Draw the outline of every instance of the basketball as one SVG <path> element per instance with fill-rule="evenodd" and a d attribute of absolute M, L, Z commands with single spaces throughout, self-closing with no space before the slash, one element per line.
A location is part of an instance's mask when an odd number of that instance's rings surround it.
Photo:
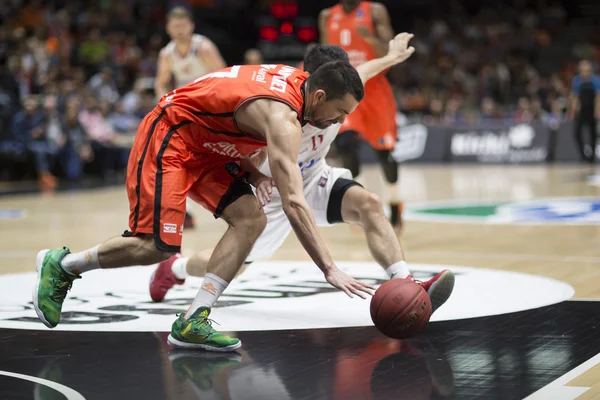
<path fill-rule="evenodd" d="M 379 286 L 372 298 L 370 305 L 370 312 L 372 320 L 378 330 L 383 334 L 391 338 L 398 339 L 407 339 L 417 334 L 426 326 L 429 321 L 432 311 L 431 303 L 429 297 L 425 291 L 420 285 L 409 279 L 393 279 Z"/>

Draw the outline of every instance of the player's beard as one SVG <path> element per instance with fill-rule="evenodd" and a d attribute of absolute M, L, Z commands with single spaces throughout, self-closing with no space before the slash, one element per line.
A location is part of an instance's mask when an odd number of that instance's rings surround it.
<path fill-rule="evenodd" d="M 332 121 L 327 121 L 313 121 L 313 124 L 319 129 L 326 129 L 333 124 Z"/>

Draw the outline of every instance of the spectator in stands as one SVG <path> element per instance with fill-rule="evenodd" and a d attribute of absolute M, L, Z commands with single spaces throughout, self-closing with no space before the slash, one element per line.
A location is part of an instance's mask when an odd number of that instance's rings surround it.
<path fill-rule="evenodd" d="M 3 128 L 0 131 L 0 141 L 4 140 L 8 140 L 12 138 L 12 132 L 10 128 L 12 124 L 12 118 L 19 108 L 20 102 L 20 92 L 18 84 L 13 75 L 6 64 L 7 58 L 3 56 L 0 60 L 0 123 Z"/>
<path fill-rule="evenodd" d="M 88 85 L 100 100 L 101 101 L 105 100 L 111 102 L 116 102 L 119 98 L 119 94 L 113 74 L 113 70 L 107 66 L 102 68 L 102 70 L 91 78 Z"/>
<path fill-rule="evenodd" d="M 56 178 L 50 173 L 50 158 L 53 152 L 46 134 L 46 122 L 43 114 L 38 105 L 38 100 L 33 97 L 29 97 L 24 100 L 23 110 L 15 115 L 13 121 L 13 135 L 25 144 L 34 157 L 36 171 L 42 189 L 53 189 L 56 185 Z"/>
<path fill-rule="evenodd" d="M 129 152 L 133 144 L 137 129 L 142 119 L 133 114 L 127 113 L 125 110 L 123 102 L 118 102 L 111 113 L 110 111 L 107 119 L 113 128 L 116 134 L 116 139 L 115 144 L 118 150 L 117 161 L 117 171 L 123 171 L 126 169 L 129 156 Z"/>
<path fill-rule="evenodd" d="M 78 117 L 78 101 L 72 101 L 67 104 L 64 118 L 61 122 L 62 137 L 59 143 L 59 159 L 66 177 L 71 180 L 81 177 L 83 170 L 83 164 L 91 161 L 94 155 L 88 139 L 83 128 L 80 123 Z"/>
<path fill-rule="evenodd" d="M 156 106 L 156 102 L 153 89 L 144 89 L 141 94 L 139 107 L 136 111 L 134 115 L 140 119 L 143 119 L 147 113 L 148 113 Z"/>
<path fill-rule="evenodd" d="M 497 120 L 503 117 L 502 112 L 500 108 L 497 104 L 492 97 L 485 97 L 481 103 L 481 114 L 480 116 L 482 120 Z"/>
<path fill-rule="evenodd" d="M 515 122 L 520 123 L 526 122 L 530 122 L 534 120 L 534 115 L 529 98 L 525 97 L 521 97 L 518 101 L 517 109 L 515 115 Z"/>
<path fill-rule="evenodd" d="M 105 40 L 102 37 L 100 29 L 94 28 L 89 31 L 87 39 L 82 42 L 78 50 L 78 55 L 79 61 L 82 65 L 86 66 L 88 70 L 92 71 L 100 64 L 106 61 L 109 53 L 109 47 Z"/>
<path fill-rule="evenodd" d="M 78 118 L 81 125 L 85 130 L 86 134 L 89 139 L 98 165 L 99 171 L 102 177 L 108 178 L 115 163 L 116 154 L 114 144 L 116 139 L 114 130 L 102 112 L 98 101 L 94 95 L 88 95 L 85 101 L 84 109 L 79 112 Z"/>

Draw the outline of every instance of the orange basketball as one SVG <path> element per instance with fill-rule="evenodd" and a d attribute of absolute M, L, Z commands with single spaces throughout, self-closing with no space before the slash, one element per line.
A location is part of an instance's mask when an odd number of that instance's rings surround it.
<path fill-rule="evenodd" d="M 432 311 L 431 303 L 429 297 L 425 291 L 420 285 L 409 279 L 393 279 L 379 286 L 372 298 L 370 305 L 370 312 L 372 320 L 379 331 L 386 336 L 397 339 L 407 339 L 417 334 L 426 326 L 429 321 Z"/>

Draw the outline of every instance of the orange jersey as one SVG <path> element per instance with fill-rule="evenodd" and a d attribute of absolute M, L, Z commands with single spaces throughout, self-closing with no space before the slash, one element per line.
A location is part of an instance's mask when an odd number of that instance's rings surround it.
<path fill-rule="evenodd" d="M 165 110 L 168 122 L 174 126 L 186 122 L 190 124 L 180 131 L 186 143 L 196 151 L 211 150 L 218 153 L 224 152 L 229 156 L 244 155 L 266 144 L 264 138 L 258 138 L 244 133 L 239 130 L 233 116 L 241 105 L 251 100 L 262 98 L 268 98 L 285 103 L 298 114 L 298 118 L 301 123 L 304 102 L 302 86 L 308 75 L 302 71 L 287 65 L 238 65 L 207 74 L 186 85 L 171 92 L 161 98 L 158 106 Z M 234 152 L 223 143 L 235 143 Z"/>
<path fill-rule="evenodd" d="M 347 117 L 345 122 L 341 127 L 340 132 L 349 131 L 355 131 L 374 148 L 380 150 L 390 150 L 394 148 L 396 140 L 396 124 L 395 120 L 396 108 L 395 101 L 391 87 L 385 76 L 385 73 L 381 73 L 368 81 L 365 86 L 365 96 L 355 111 Z M 340 3 L 330 8 L 326 27 L 328 44 L 341 46 L 347 53 L 351 64 L 355 67 L 378 57 L 373 48 L 359 33 L 359 28 L 368 30 L 371 34 L 376 35 L 372 13 L 372 2 L 362 1 L 357 8 L 347 15 Z"/>
<path fill-rule="evenodd" d="M 377 58 L 374 50 L 370 44 L 360 35 L 357 28 L 360 26 L 366 28 L 375 36 L 375 30 L 371 12 L 372 6 L 371 2 L 363 1 L 355 10 L 348 14 L 346 14 L 341 4 L 337 4 L 329 9 L 329 15 L 326 27 L 327 31 L 328 44 L 341 46 L 348 54 L 351 64 L 355 67 L 365 62 Z"/>

